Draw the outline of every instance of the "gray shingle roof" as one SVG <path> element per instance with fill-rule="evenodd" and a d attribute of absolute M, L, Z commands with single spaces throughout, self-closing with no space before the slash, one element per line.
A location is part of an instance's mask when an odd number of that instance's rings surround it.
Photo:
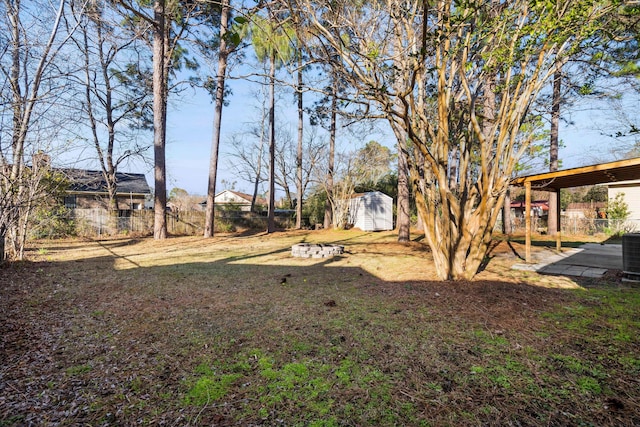
<path fill-rule="evenodd" d="M 70 183 L 69 190 L 76 192 L 103 193 L 107 193 L 107 184 L 101 171 L 86 170 L 80 169 L 64 169 L 60 171 L 69 179 Z M 128 194 L 132 193 L 139 194 L 150 194 L 151 190 L 147 183 L 145 174 L 116 172 L 117 194 Z"/>

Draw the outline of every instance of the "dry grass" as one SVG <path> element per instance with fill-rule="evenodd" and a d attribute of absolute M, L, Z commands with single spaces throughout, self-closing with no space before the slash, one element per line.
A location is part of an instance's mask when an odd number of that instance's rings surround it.
<path fill-rule="evenodd" d="M 0 318 L 4 330 L 0 344 L 0 425 L 618 425 L 640 424 L 638 343 L 640 291 L 624 286 L 614 274 L 603 280 L 578 281 L 511 270 L 523 248 L 518 243 L 496 242 L 486 269 L 471 283 L 436 282 L 429 252 L 420 242 L 400 246 L 391 233 L 325 231 L 279 233 L 272 235 L 173 238 L 159 243 L 149 239 L 37 242 L 30 253 L 31 261 L 9 265 L 0 270 Z M 343 257 L 325 260 L 291 258 L 290 246 L 299 242 L 345 244 L 347 252 Z"/>

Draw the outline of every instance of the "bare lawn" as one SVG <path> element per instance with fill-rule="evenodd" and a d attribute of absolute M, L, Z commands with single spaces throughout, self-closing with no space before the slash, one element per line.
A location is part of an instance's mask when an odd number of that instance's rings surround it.
<path fill-rule="evenodd" d="M 640 287 L 623 282 L 615 271 L 603 279 L 576 279 L 510 270 L 525 252 L 521 244 L 497 240 L 484 269 L 471 283 L 436 282 L 430 252 L 420 241 L 399 245 L 393 233 L 365 233 L 353 231 L 293 232 L 249 236 L 227 235 L 208 240 L 183 236 L 159 242 L 148 239 L 74 240 L 34 242 L 29 251 L 29 260 L 0 267 L 0 426 L 117 426 L 140 425 L 191 426 L 467 426 L 640 426 Z M 342 244 L 347 253 L 332 259 L 303 259 L 290 256 L 291 245 L 302 242 Z M 537 254 L 549 249 L 536 245 Z"/>

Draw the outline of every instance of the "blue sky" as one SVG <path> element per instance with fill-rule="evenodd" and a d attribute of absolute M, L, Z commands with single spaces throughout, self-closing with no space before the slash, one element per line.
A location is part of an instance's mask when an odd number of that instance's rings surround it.
<path fill-rule="evenodd" d="M 212 134 L 213 106 L 208 95 L 203 90 L 187 89 L 179 99 L 172 98 L 168 113 L 168 142 L 166 154 L 167 164 L 167 190 L 177 187 L 184 189 L 191 194 L 206 195 Z M 615 141 L 602 135 L 598 128 L 602 126 L 611 113 L 608 106 L 603 102 L 586 101 L 569 111 L 562 111 L 563 118 L 574 124 L 561 123 L 560 136 L 565 145 L 559 150 L 563 169 L 612 160 L 608 150 Z M 254 116 L 255 96 L 251 92 L 251 84 L 241 80 L 232 80 L 228 83 L 233 88 L 233 94 L 229 99 L 230 103 L 223 111 L 223 124 L 221 138 L 217 192 L 225 189 L 221 183 L 223 179 L 231 182 L 236 181 L 236 190 L 250 192 L 250 184 L 239 179 L 234 172 L 231 164 L 232 160 L 228 155 L 228 139 L 233 133 L 240 132 Z M 347 141 L 354 149 L 358 143 L 364 144 L 372 138 L 391 148 L 396 144 L 390 133 L 386 135 L 364 135 L 361 141 L 353 141 L 353 136 L 338 134 L 338 143 Z M 278 115 L 275 119 L 280 122 L 289 120 L 291 128 L 295 130 L 295 107 L 292 96 L 288 95 L 279 100 L 281 109 L 287 110 L 284 116 Z M 148 168 L 147 179 L 149 184 L 153 186 L 153 173 Z"/>
<path fill-rule="evenodd" d="M 168 126 L 166 158 L 167 162 L 167 187 L 168 191 L 174 187 L 182 188 L 192 194 L 206 195 L 211 147 L 214 107 L 208 95 L 202 91 L 189 89 L 182 95 L 180 100 L 174 100 L 168 111 Z M 232 166 L 233 159 L 228 155 L 229 149 L 228 141 L 231 135 L 242 131 L 248 122 L 255 119 L 254 109 L 256 102 L 255 95 L 250 92 L 253 84 L 234 79 L 230 83 L 234 93 L 229 99 L 229 105 L 223 109 L 223 113 L 218 170 L 218 184 L 216 188 L 218 192 L 225 189 L 221 183 L 223 179 L 231 182 L 236 181 L 236 190 L 250 192 L 251 184 L 237 177 Z M 297 129 L 297 112 L 292 95 L 288 94 L 278 100 L 278 109 L 285 110 L 280 114 L 275 115 L 277 124 L 289 125 L 293 130 Z M 337 136 L 337 144 L 349 144 L 351 149 L 356 149 L 373 139 L 392 148 L 396 141 L 389 135 L 372 134 L 362 136 L 361 141 L 354 141 L 354 136 L 343 132 Z M 153 176 L 151 170 L 147 175 L 148 184 L 153 185 Z M 309 127 L 308 119 L 305 115 L 305 127 Z"/>

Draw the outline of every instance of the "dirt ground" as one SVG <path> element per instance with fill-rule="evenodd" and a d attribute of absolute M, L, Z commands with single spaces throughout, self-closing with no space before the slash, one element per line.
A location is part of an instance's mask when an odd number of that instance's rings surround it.
<path fill-rule="evenodd" d="M 8 264 L 0 268 L 0 425 L 313 425 L 318 426 L 417 425 L 640 425 L 639 288 L 622 282 L 620 272 L 612 271 L 604 279 L 578 279 L 511 270 L 525 253 L 521 243 L 496 239 L 484 268 L 472 282 L 436 282 L 428 248 L 419 241 L 399 245 L 393 234 L 327 231 L 277 233 L 273 235 L 226 235 L 210 239 L 178 237 L 159 242 L 144 238 L 33 242 L 28 261 Z M 347 253 L 329 260 L 291 258 L 290 245 L 301 242 L 343 244 Z M 533 248 L 536 257 L 552 250 L 541 243 Z"/>

